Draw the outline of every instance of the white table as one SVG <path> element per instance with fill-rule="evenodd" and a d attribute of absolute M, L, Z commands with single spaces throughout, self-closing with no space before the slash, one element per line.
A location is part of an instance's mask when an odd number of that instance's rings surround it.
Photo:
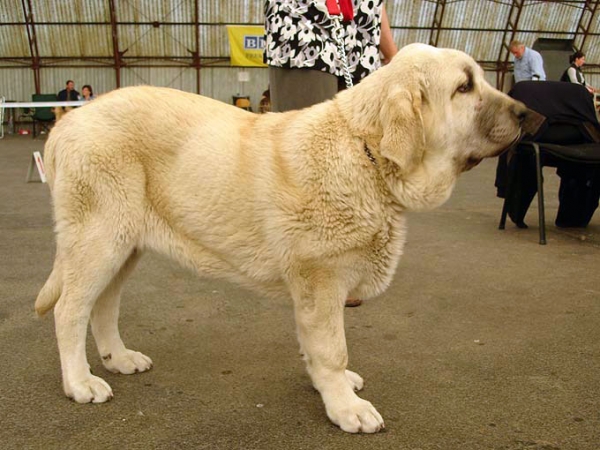
<path fill-rule="evenodd" d="M 64 107 L 72 107 L 81 106 L 87 103 L 87 101 L 61 101 L 39 102 L 6 102 L 4 97 L 0 97 L 0 139 L 4 137 L 4 129 L 3 125 L 4 117 L 4 110 L 8 108 L 41 108 Z"/>
<path fill-rule="evenodd" d="M 31 108 L 58 107 L 81 106 L 87 103 L 86 101 L 62 101 L 40 102 L 7 102 L 1 101 L 0 108 Z"/>

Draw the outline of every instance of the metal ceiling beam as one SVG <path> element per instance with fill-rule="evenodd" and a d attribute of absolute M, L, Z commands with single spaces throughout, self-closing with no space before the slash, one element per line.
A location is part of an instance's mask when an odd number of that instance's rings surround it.
<path fill-rule="evenodd" d="M 437 47 L 439 40 L 439 36 L 442 29 L 442 25 L 445 9 L 446 4 L 446 0 L 437 0 L 436 3 L 431 30 L 429 40 L 429 45 Z"/>
<path fill-rule="evenodd" d="M 195 8 L 194 12 L 195 26 L 195 50 L 192 54 L 193 60 L 193 64 L 192 64 L 196 71 L 196 93 L 199 94 L 201 93 L 201 71 L 200 48 L 200 35 L 199 12 L 199 0 L 195 0 L 194 6 Z"/>
<path fill-rule="evenodd" d="M 112 56 L 105 57 L 103 56 L 81 57 L 77 56 L 62 56 L 58 57 L 46 57 L 41 59 L 40 64 L 41 68 L 54 67 L 58 66 L 75 68 L 82 67 L 114 68 L 114 61 Z M 190 57 L 167 57 L 131 56 L 122 58 L 123 64 L 129 67 L 190 67 L 192 62 Z M 11 65 L 0 65 L 0 69 L 13 69 L 17 67 L 31 67 L 31 58 L 0 57 L 0 62 L 7 62 L 20 65 L 19 66 Z M 206 56 L 200 58 L 200 63 L 202 67 L 214 66 L 214 64 L 227 63 L 229 67 L 229 57 L 210 57 Z M 477 60 L 478 64 L 482 66 L 485 71 L 497 71 L 498 64 L 496 60 Z M 591 73 L 592 68 L 594 73 L 600 73 L 600 64 L 591 63 L 585 62 L 586 73 Z M 73 61 L 81 61 L 83 64 L 74 64 Z"/>
<path fill-rule="evenodd" d="M 235 22 L 199 22 L 191 21 L 183 22 L 161 21 L 117 21 L 116 25 L 143 26 L 159 27 L 164 25 L 167 26 L 195 26 L 197 22 L 200 26 L 208 26 L 219 27 L 229 25 L 254 26 L 261 26 L 265 23 Z M 88 26 L 92 25 L 97 26 L 111 26 L 113 22 L 95 21 L 84 22 L 80 21 L 62 22 L 50 21 L 40 22 L 42 21 L 36 23 L 41 26 L 79 26 L 84 25 Z M 0 26 L 7 25 L 16 26 L 23 25 L 23 22 L 0 22 Z"/>
<path fill-rule="evenodd" d="M 509 64 L 510 50 L 509 48 L 510 42 L 514 40 L 518 27 L 519 20 L 520 20 L 525 0 L 512 0 L 511 5 L 506 24 L 503 34 L 501 46 L 498 58 L 497 89 L 502 90 L 504 86 L 506 75 L 509 70 Z"/>
<path fill-rule="evenodd" d="M 34 81 L 35 91 L 38 95 L 41 91 L 40 68 L 40 59 L 34 20 L 33 15 L 33 10 L 31 0 L 21 0 L 21 2 L 27 34 L 31 60 L 31 68 L 34 74 Z"/>
<path fill-rule="evenodd" d="M 44 65 L 53 60 L 86 61 L 91 61 L 95 60 L 100 61 L 107 61 L 109 66 L 114 67 L 114 60 L 113 56 L 85 56 L 85 57 L 74 55 L 65 55 L 61 56 L 48 56 L 40 59 L 40 65 Z M 129 64 L 125 61 L 137 60 L 160 61 L 164 60 L 171 61 L 182 61 L 182 64 L 187 64 L 189 67 L 191 58 L 190 56 L 143 56 L 121 56 L 121 64 L 124 66 Z M 0 61 L 4 60 L 9 61 L 25 61 L 29 66 L 31 62 L 29 57 L 4 57 L 0 56 Z M 230 60 L 229 56 L 212 57 L 206 56 L 202 56 L 201 59 L 217 59 Z M 77 67 L 77 64 L 72 64 L 73 67 Z"/>
<path fill-rule="evenodd" d="M 583 52 L 587 38 L 591 34 L 589 30 L 594 21 L 594 19 L 599 8 L 600 0 L 591 1 L 587 0 L 584 4 L 582 10 L 576 29 L 574 40 L 574 48 Z"/>
<path fill-rule="evenodd" d="M 184 22 L 162 21 L 148 21 L 142 22 L 118 21 L 115 0 L 108 0 L 110 11 L 110 21 L 82 22 L 48 22 L 34 21 L 32 4 L 34 0 L 21 0 L 24 22 L 0 22 L 0 26 L 5 25 L 14 25 L 25 26 L 29 45 L 29 54 L 22 57 L 0 57 L 0 64 L 4 61 L 24 67 L 29 67 L 33 70 L 36 93 L 40 91 L 40 68 L 49 67 L 95 67 L 114 67 L 117 87 L 121 86 L 122 67 L 178 67 L 187 65 L 196 71 L 196 92 L 201 93 L 201 68 L 220 64 L 212 64 L 213 60 L 223 61 L 223 57 L 213 59 L 200 56 L 200 46 L 201 40 L 200 27 L 219 27 L 234 23 L 216 22 L 200 22 L 200 0 L 193 0 L 193 16 Z M 574 47 L 579 50 L 585 50 L 590 41 L 589 37 L 600 36 L 599 32 L 591 32 L 592 25 L 600 18 L 600 0 L 563 1 L 559 3 L 571 4 L 581 10 L 578 22 L 574 31 L 549 31 L 518 28 L 524 7 L 537 2 L 530 0 L 492 0 L 503 4 L 510 9 L 504 28 L 442 27 L 445 17 L 446 6 L 460 0 L 429 0 L 436 5 L 431 26 L 393 26 L 398 30 L 427 30 L 429 34 L 429 43 L 435 46 L 439 44 L 441 32 L 448 31 L 469 31 L 494 32 L 498 38 L 502 32 L 502 42 L 497 61 L 486 61 L 486 70 L 494 70 L 497 74 L 496 84 L 500 90 L 504 87 L 506 75 L 512 70 L 508 45 L 517 35 L 545 33 L 550 36 L 574 38 Z M 40 57 L 36 30 L 40 25 L 51 26 L 73 26 L 77 25 L 111 27 L 113 48 L 112 56 L 103 57 Z M 119 51 L 120 44 L 118 26 L 154 26 L 194 26 L 194 43 L 190 43 L 189 56 L 179 57 L 124 57 L 125 51 Z M 598 73 L 599 65 L 588 62 L 585 68 L 592 73 Z M 0 65 L 0 69 L 12 66 Z"/>
<path fill-rule="evenodd" d="M 110 13 L 113 50 L 113 57 L 115 73 L 116 88 L 121 88 L 121 67 L 123 66 L 122 57 L 125 52 L 120 52 L 119 47 L 118 29 L 117 24 L 116 11 L 115 4 L 114 0 L 109 0 L 109 11 Z"/>
<path fill-rule="evenodd" d="M 148 26 L 152 27 L 173 26 L 194 26 L 218 27 L 232 25 L 255 26 L 263 26 L 265 23 L 249 23 L 227 22 L 218 23 L 194 22 L 163 22 L 159 21 L 151 22 L 143 22 L 115 21 L 116 26 Z M 111 26 L 112 22 L 44 22 L 36 21 L 36 26 Z M 440 25 L 435 28 L 444 31 L 463 31 L 496 32 L 501 33 L 506 30 L 501 28 L 479 27 L 444 27 Z M 572 35 L 573 31 L 566 31 L 531 29 L 519 29 L 519 33 L 528 34 L 538 34 L 542 31 L 546 33 L 561 35 Z M 392 30 L 425 31 L 432 31 L 432 26 L 401 25 L 403 26 L 391 26 Z M 22 26 L 25 22 L 0 22 L 0 26 Z M 600 36 L 599 32 L 588 33 L 588 36 Z M 585 2 L 591 4 L 599 3 L 597 0 Z M 451 3 L 451 0 L 444 0 L 445 4 Z M 436 0 L 437 3 L 442 0 Z M 467 0 L 458 0 L 462 2 Z"/>

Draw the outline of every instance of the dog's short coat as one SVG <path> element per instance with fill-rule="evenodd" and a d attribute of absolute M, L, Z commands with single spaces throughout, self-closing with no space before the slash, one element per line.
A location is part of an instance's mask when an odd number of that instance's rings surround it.
<path fill-rule="evenodd" d="M 377 432 L 385 424 L 373 405 L 353 392 L 362 388 L 362 377 L 346 369 L 347 354 L 343 323 L 344 301 L 350 295 L 368 299 L 387 288 L 396 268 L 406 238 L 403 211 L 434 208 L 448 199 L 458 175 L 486 157 L 497 155 L 518 138 L 526 108 L 490 86 L 474 61 L 462 52 L 415 44 L 403 48 L 391 63 L 331 100 L 300 111 L 258 115 L 200 96 L 164 88 L 136 87 L 114 91 L 68 114 L 51 131 L 46 146 L 46 166 L 53 199 L 57 248 L 53 271 L 36 300 L 36 311 L 42 315 L 54 307 L 65 394 L 79 402 L 105 402 L 113 396 L 108 383 L 90 373 L 85 351 L 86 330 L 89 320 L 104 367 L 111 371 L 128 374 L 150 369 L 153 361 L 141 353 L 125 348 L 117 326 L 121 287 L 143 251 L 150 249 L 166 254 L 203 275 L 224 277 L 275 295 L 291 294 L 294 304 L 298 338 L 313 385 L 320 392 L 329 418 L 347 432 Z"/>

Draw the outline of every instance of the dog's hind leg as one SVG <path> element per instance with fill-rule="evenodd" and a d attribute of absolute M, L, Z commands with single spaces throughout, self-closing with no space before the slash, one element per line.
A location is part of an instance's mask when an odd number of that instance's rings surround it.
<path fill-rule="evenodd" d="M 150 358 L 139 352 L 127 349 L 121 339 L 118 327 L 119 310 L 122 286 L 124 282 L 133 270 L 141 256 L 140 252 L 134 249 L 129 257 L 97 300 L 91 312 L 91 329 L 104 366 L 111 372 L 129 374 L 146 371 L 152 367 L 152 362 Z"/>
<path fill-rule="evenodd" d="M 94 402 L 99 403 L 112 399 L 112 390 L 104 380 L 91 374 L 86 355 L 86 339 L 88 323 L 95 303 L 118 273 L 132 252 L 132 248 L 123 243 L 117 244 L 114 236 L 110 233 L 104 233 L 109 227 L 89 223 L 85 229 L 64 234 L 60 232 L 57 238 L 57 245 L 62 248 L 61 259 L 63 290 L 54 310 L 56 333 L 62 368 L 64 390 L 67 396 L 80 403 Z"/>
<path fill-rule="evenodd" d="M 335 275 L 313 269 L 289 280 L 294 301 L 295 315 L 300 344 L 314 387 L 320 392 L 330 420 L 345 431 L 354 433 L 358 432 L 375 433 L 384 427 L 383 419 L 371 403 L 360 398 L 353 391 L 362 388 L 362 378 L 353 372 L 346 370 L 348 360 L 343 317 L 345 300 L 348 292 L 335 286 Z"/>

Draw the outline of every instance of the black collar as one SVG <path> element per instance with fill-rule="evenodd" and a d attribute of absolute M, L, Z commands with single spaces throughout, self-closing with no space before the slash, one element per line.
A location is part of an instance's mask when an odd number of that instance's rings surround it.
<path fill-rule="evenodd" d="M 374 166 L 377 166 L 377 161 L 366 144 L 366 142 L 364 148 L 365 153 L 370 161 Z"/>

